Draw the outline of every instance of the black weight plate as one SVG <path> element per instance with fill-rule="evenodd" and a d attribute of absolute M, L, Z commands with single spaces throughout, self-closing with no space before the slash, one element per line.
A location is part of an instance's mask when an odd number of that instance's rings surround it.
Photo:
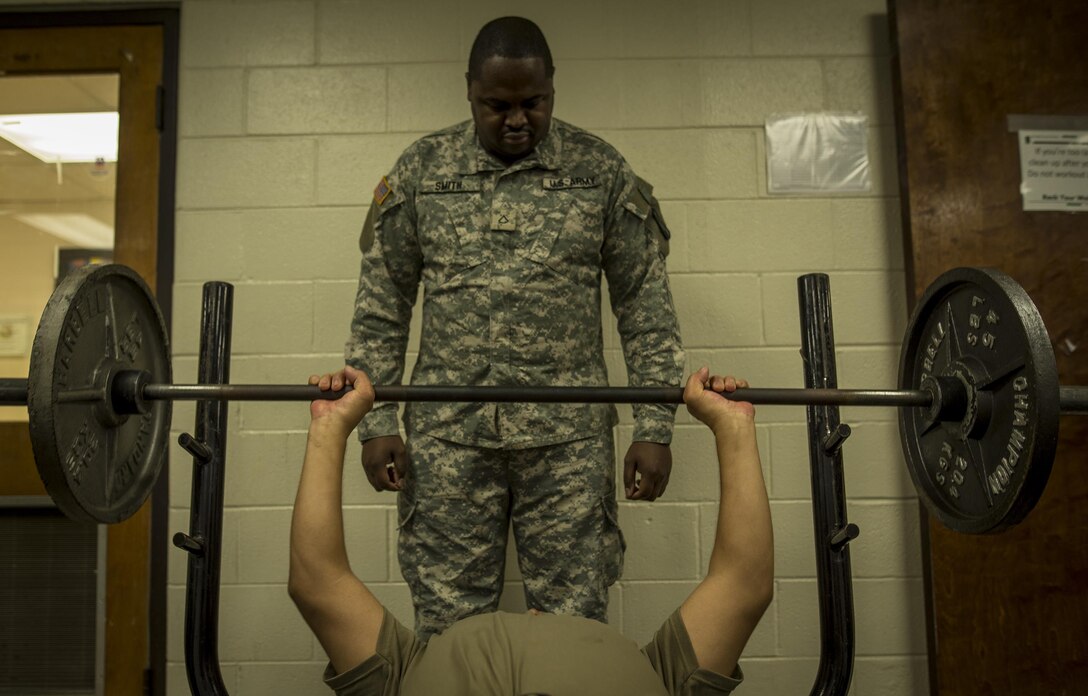
<path fill-rule="evenodd" d="M 1007 275 L 994 269 L 957 268 L 943 274 L 925 291 L 910 321 L 900 361 L 899 384 L 904 389 L 920 389 L 925 376 L 954 378 L 968 386 L 968 414 L 961 420 L 931 423 L 927 409 L 905 408 L 899 410 L 900 432 L 906 461 L 915 486 L 927 509 L 947 527 L 962 533 L 994 533 L 1022 521 L 1040 499 L 1049 477 L 1057 440 L 1059 417 L 1059 385 L 1052 347 L 1039 312 L 1025 291 Z"/>
<path fill-rule="evenodd" d="M 162 316 L 147 285 L 133 270 L 121 265 L 87 266 L 63 278 L 47 304 L 33 342 L 28 383 L 28 406 L 32 444 L 39 474 L 58 508 L 74 520 L 112 524 L 132 516 L 148 497 L 160 472 L 169 437 L 171 405 L 169 401 L 148 402 L 145 414 L 117 414 L 112 403 L 111 377 L 119 370 L 144 370 L 150 374 L 150 382 L 168 384 L 171 378 L 168 338 Z"/>

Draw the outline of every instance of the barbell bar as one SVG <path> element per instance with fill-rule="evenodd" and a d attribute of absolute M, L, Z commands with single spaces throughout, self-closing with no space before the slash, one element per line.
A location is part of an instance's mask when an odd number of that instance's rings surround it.
<path fill-rule="evenodd" d="M 1020 521 L 1037 501 L 1048 478 L 1057 438 L 1058 414 L 1088 413 L 1088 387 L 1059 386 L 1052 348 L 1037 309 L 1020 286 L 997 270 L 962 268 L 945 273 L 928 288 L 910 320 L 900 362 L 900 390 L 753 388 L 735 390 L 728 398 L 769 405 L 898 407 L 904 457 L 922 501 L 947 527 L 969 533 L 993 532 Z M 123 265 L 82 268 L 64 279 L 48 302 L 34 340 L 29 379 L 0 379 L 0 405 L 27 405 L 36 463 L 47 490 L 64 512 L 75 519 L 107 523 L 122 521 L 135 512 L 150 493 L 164 457 L 173 400 L 301 401 L 338 398 L 343 392 L 322 391 L 313 385 L 172 384 L 167 335 L 160 311 L 143 279 Z M 376 385 L 377 402 L 682 403 L 682 389 L 672 387 L 483 386 Z"/>
<path fill-rule="evenodd" d="M 668 387 L 545 387 L 376 385 L 374 389 L 376 402 L 582 403 L 634 404 L 639 403 L 683 404 L 683 389 Z M 930 408 L 935 396 L 926 390 L 885 390 L 794 388 L 745 388 L 724 395 L 728 399 L 762 405 L 824 405 L 869 407 Z M 141 396 L 144 401 L 187 401 L 206 400 L 241 401 L 306 401 L 339 399 L 347 390 L 323 390 L 311 385 L 236 384 L 220 385 L 194 384 L 148 384 L 143 385 Z M 1061 386 L 1059 392 L 1059 410 L 1065 414 L 1088 414 L 1088 387 Z M 0 405 L 10 406 L 27 405 L 27 379 L 0 379 Z M 57 395 L 60 402 L 95 401 L 103 397 L 98 390 L 64 392 Z"/>
<path fill-rule="evenodd" d="M 550 387 L 378 385 L 374 387 L 376 402 L 588 403 L 642 403 L 683 404 L 683 389 L 671 387 Z M 779 388 L 746 388 L 726 395 L 729 399 L 767 405 L 829 405 L 854 406 L 929 407 L 934 395 L 922 390 L 870 390 Z M 222 385 L 192 384 L 160 384 L 144 383 L 139 398 L 145 401 L 187 401 L 206 400 L 241 401 L 305 401 L 338 399 L 348 390 L 322 390 L 312 385 L 234 384 Z M 26 404 L 27 380 L 0 380 L 0 405 Z M 92 388 L 57 393 L 58 402 L 95 402 L 106 398 L 101 390 Z M 135 372 L 119 371 L 114 382 L 136 378 Z M 126 398 L 122 389 L 115 387 L 113 397 L 114 405 Z M 138 412 L 121 407 L 129 413 Z"/>

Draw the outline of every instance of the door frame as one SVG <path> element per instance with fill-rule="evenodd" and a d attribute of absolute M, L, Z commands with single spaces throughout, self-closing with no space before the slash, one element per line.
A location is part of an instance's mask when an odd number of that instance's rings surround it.
<path fill-rule="evenodd" d="M 156 163 L 126 160 L 118 171 L 117 203 L 132 181 L 122 181 L 124 167 L 130 179 L 154 177 L 158 181 L 148 188 L 155 202 L 141 211 L 128 227 L 125 245 L 133 242 L 133 248 L 115 250 L 117 261 L 135 267 L 153 288 L 168 328 L 171 324 L 174 271 L 174 228 L 177 132 L 180 13 L 178 4 L 147 7 L 92 9 L 85 7 L 0 7 L 0 32 L 11 30 L 32 32 L 56 30 L 93 32 L 100 36 L 126 37 L 147 36 L 158 29 L 157 48 L 161 62 L 153 104 L 143 101 L 137 108 L 150 111 L 156 121 L 158 144 L 151 146 Z M 169 462 L 167 457 L 148 504 L 128 521 L 107 527 L 106 629 L 103 672 L 105 696 L 161 695 L 166 693 L 167 544 L 169 505 Z M 92 56 L 66 57 L 42 64 L 27 54 L 12 63 L 0 53 L 0 74 L 10 75 L 112 69 L 121 74 L 123 100 L 126 70 L 120 59 L 121 51 L 115 51 L 114 66 L 100 56 L 96 65 L 85 63 Z M 121 232 L 125 216 L 118 207 L 117 228 Z M 131 194 L 125 205 L 141 205 Z M 126 150 L 125 133 L 121 133 L 121 154 Z M 109 552 L 124 548 L 123 558 Z M 140 234 L 140 218 L 146 226 Z"/>

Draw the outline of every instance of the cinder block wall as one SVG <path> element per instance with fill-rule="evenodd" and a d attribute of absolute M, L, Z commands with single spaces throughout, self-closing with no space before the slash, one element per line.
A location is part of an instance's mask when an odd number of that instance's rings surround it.
<path fill-rule="evenodd" d="M 428 131 L 468 117 L 462 76 L 471 38 L 485 20 L 505 14 L 524 14 L 543 26 L 556 58 L 557 116 L 597 132 L 618 147 L 641 174 L 654 183 L 675 236 L 669 263 L 689 364 L 747 376 L 757 386 L 802 387 L 795 278 L 804 272 L 831 274 L 841 387 L 892 387 L 905 317 L 903 265 L 897 207 L 886 12 L 884 0 L 628 0 L 529 2 L 410 0 L 400 2 L 299 0 L 264 2 L 184 0 L 182 16 L 174 351 L 177 380 L 194 380 L 202 282 L 223 279 L 236 285 L 232 379 L 237 382 L 296 382 L 341 364 L 358 268 L 357 236 L 374 185 L 405 145 Z M 288 526 L 307 427 L 306 404 L 232 404 L 226 498 L 220 650 L 225 683 L 234 695 L 328 693 L 318 680 L 326 658 L 286 597 Z M 893 409 L 843 409 L 855 433 L 845 448 L 850 517 L 863 531 L 852 547 L 857 640 L 853 694 L 899 696 L 927 693 L 917 511 L 899 448 Z M 760 407 L 760 446 L 771 495 L 776 535 L 776 597 L 743 657 L 748 695 L 807 694 L 815 674 L 820 644 L 803 408 Z M 692 588 L 706 566 L 713 531 L 715 470 L 709 434 L 681 411 L 674 443 L 675 469 L 667 496 L 653 504 L 620 504 L 629 546 L 626 573 L 612 594 L 611 622 L 641 642 Z M 873 190 L 859 196 L 768 197 L 762 123 L 772 112 L 858 110 L 869 115 Z M 411 621 L 410 601 L 396 562 L 393 498 L 370 490 L 358 464 L 359 445 L 348 450 L 346 516 L 353 567 L 400 618 Z M 183 667 L 184 554 L 170 551 L 169 694 L 188 694 Z M 171 531 L 187 529 L 190 467 L 179 449 L 171 473 Z M 624 381 L 618 341 L 609 335 L 610 366 L 616 384 Z M 516 574 L 510 575 L 504 607 L 521 607 Z M 175 429 L 191 428 L 193 408 L 176 405 Z M 618 436 L 620 457 L 632 435 L 628 410 Z"/>

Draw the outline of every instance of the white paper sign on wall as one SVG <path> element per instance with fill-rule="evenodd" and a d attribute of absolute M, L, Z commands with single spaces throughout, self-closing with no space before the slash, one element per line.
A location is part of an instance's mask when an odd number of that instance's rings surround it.
<path fill-rule="evenodd" d="M 868 119 L 863 113 L 825 113 L 777 114 L 770 116 L 765 123 L 768 183 L 768 194 L 805 194 L 865 192 L 871 190 L 870 169 L 867 146 Z"/>
<path fill-rule="evenodd" d="M 1021 172 L 1021 191 L 1024 211 L 1054 211 L 1083 212 L 1088 211 L 1088 131 L 1020 130 L 1018 134 Z"/>

